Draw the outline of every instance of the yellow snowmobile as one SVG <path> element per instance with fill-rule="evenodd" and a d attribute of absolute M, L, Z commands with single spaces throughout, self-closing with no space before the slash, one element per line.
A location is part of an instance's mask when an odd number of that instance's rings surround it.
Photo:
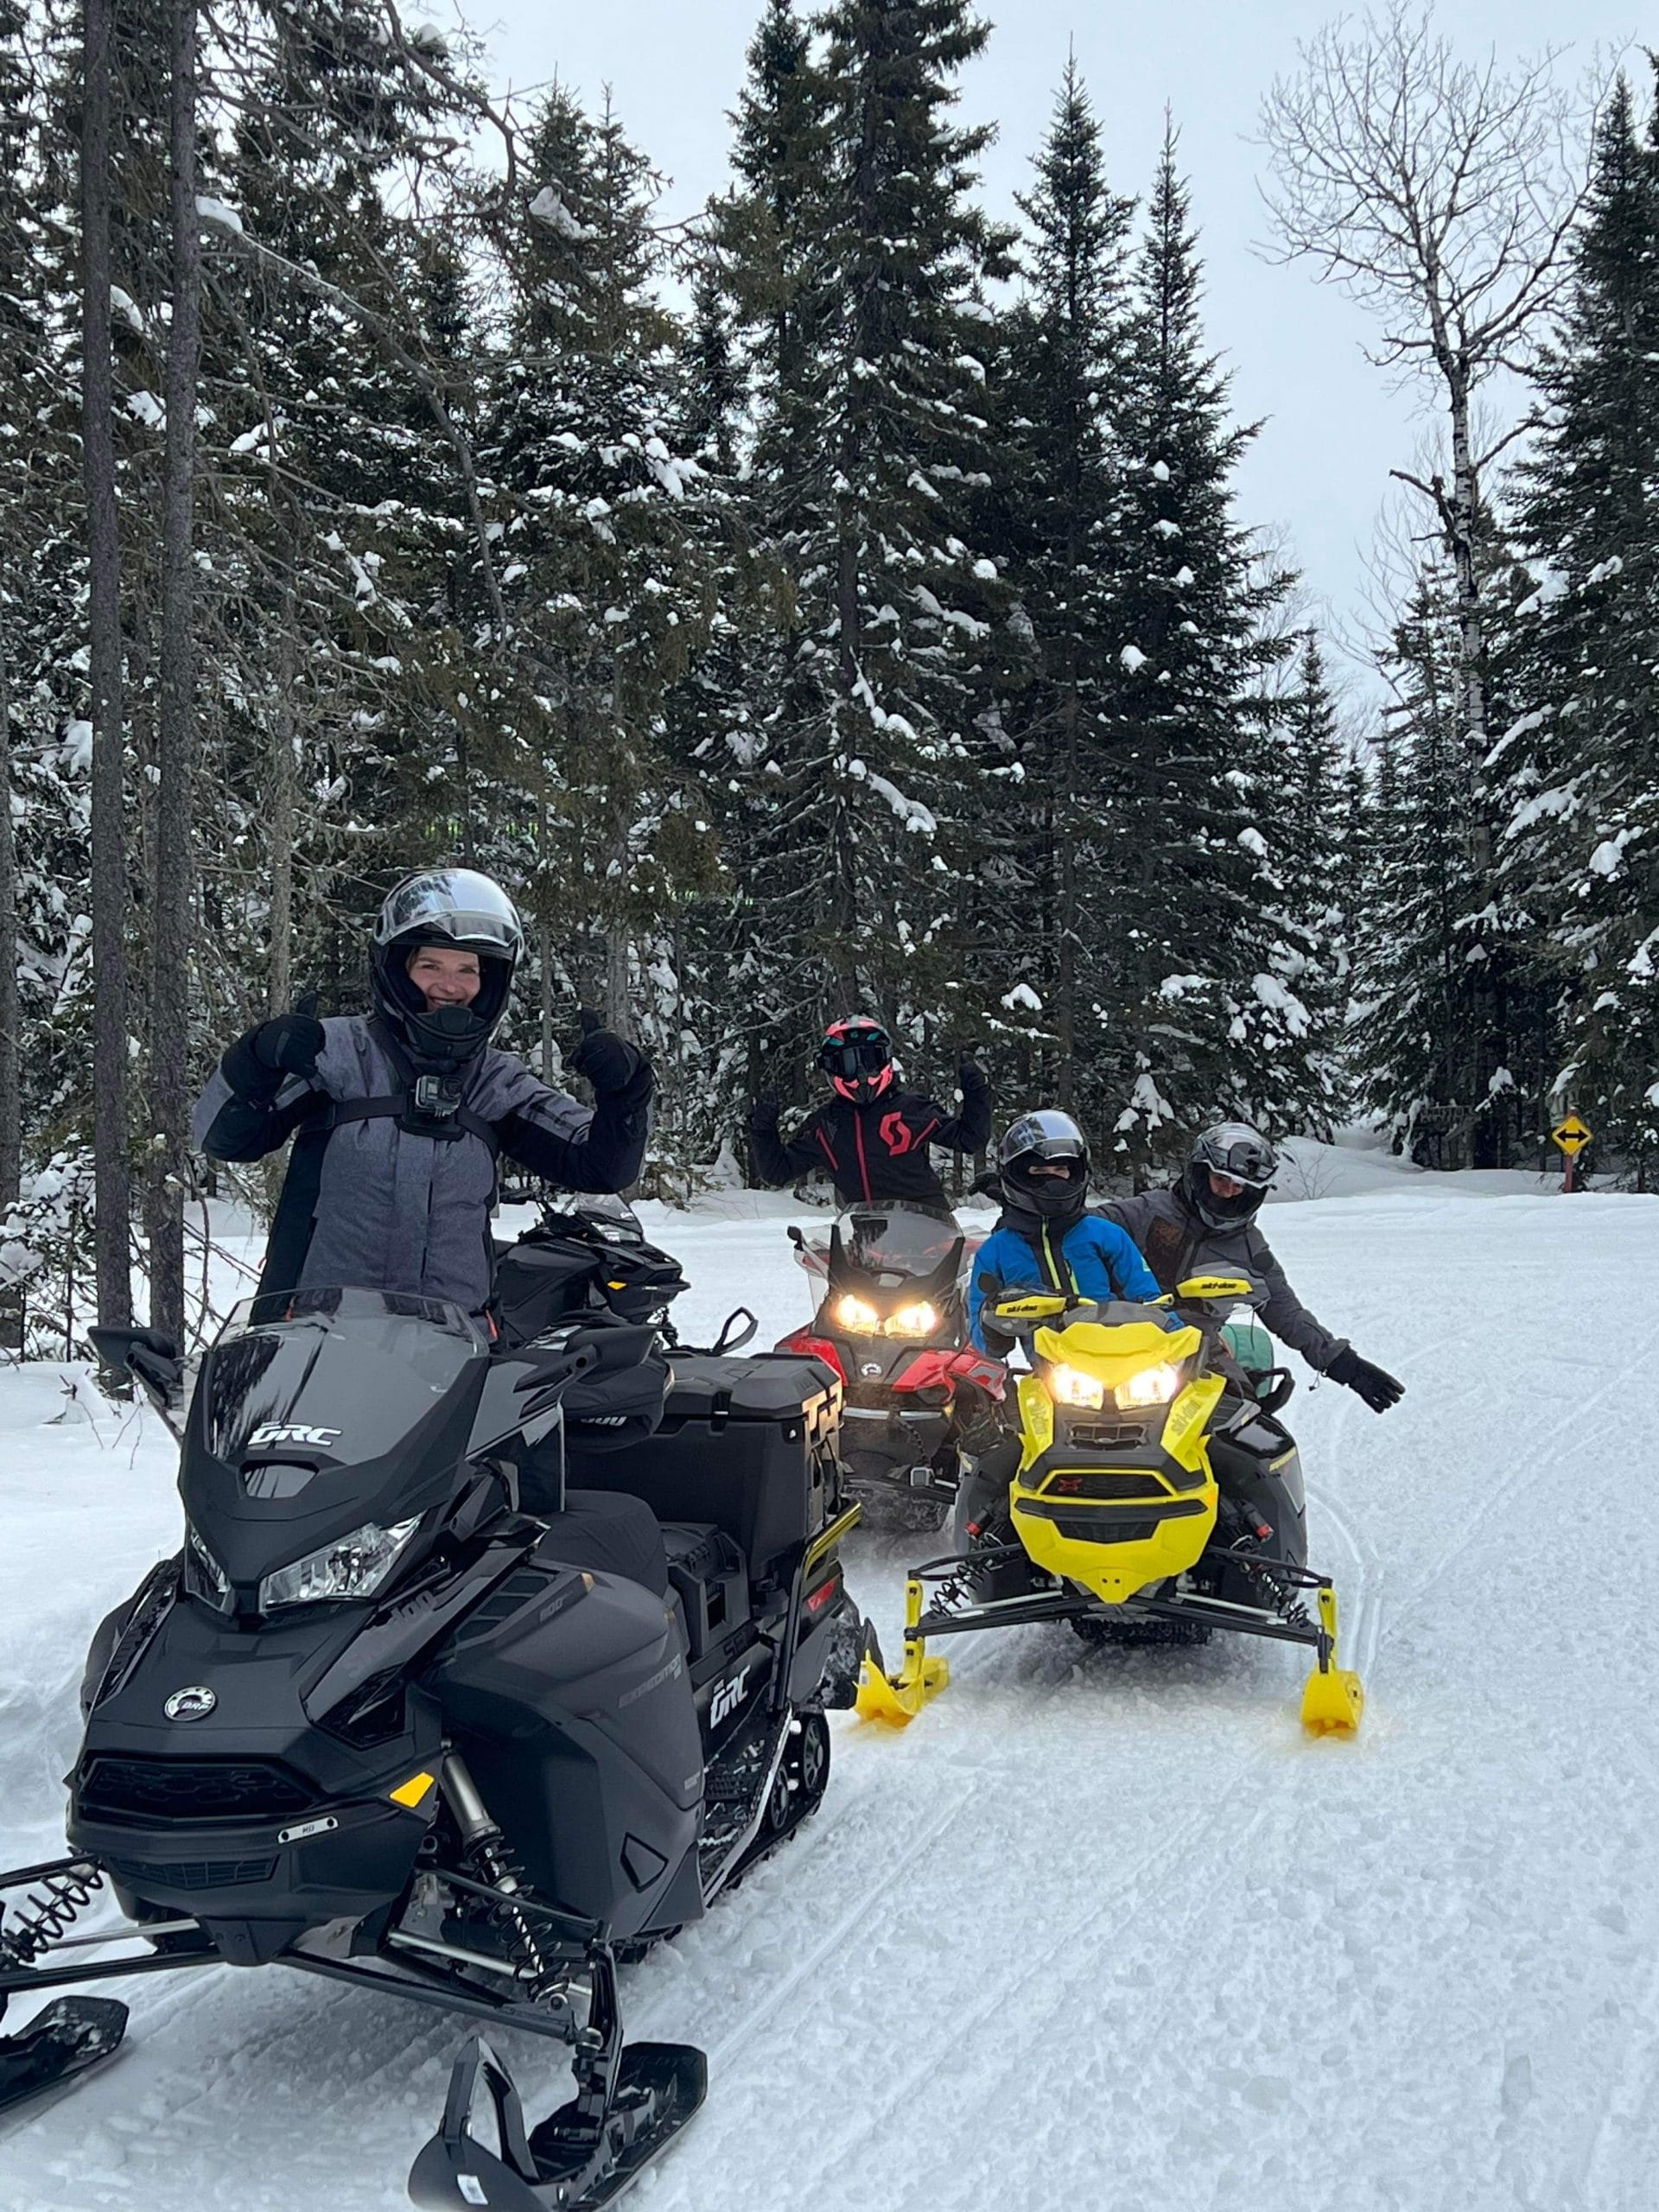
<path fill-rule="evenodd" d="M 1337 1602 L 1331 1580 L 1306 1567 L 1302 1481 L 1294 1441 L 1274 1417 L 1292 1388 L 1287 1373 L 1249 1373 L 1228 1353 L 1225 1310 L 1249 1294 L 1246 1281 L 1208 1275 L 1189 1279 L 1156 1304 L 1075 1302 L 1056 1293 L 1007 1293 L 991 1309 L 995 1331 L 1025 1344 L 1032 1368 L 1016 1381 L 1020 1449 L 1005 1510 L 979 1522 L 958 1513 L 959 1553 L 912 1568 L 907 1582 L 904 1658 L 895 1672 L 884 1671 L 878 1649 L 866 1655 L 856 1707 L 866 1718 L 902 1726 L 950 1680 L 946 1662 L 927 1653 L 928 1638 L 1027 1624 L 1067 1622 L 1087 1641 L 1204 1641 L 1217 1629 L 1306 1645 L 1317 1656 L 1301 1704 L 1304 1726 L 1313 1734 L 1353 1735 L 1364 1698 L 1357 1675 L 1337 1664 Z M 1171 1330 L 1160 1309 L 1173 1306 L 1181 1325 Z"/>

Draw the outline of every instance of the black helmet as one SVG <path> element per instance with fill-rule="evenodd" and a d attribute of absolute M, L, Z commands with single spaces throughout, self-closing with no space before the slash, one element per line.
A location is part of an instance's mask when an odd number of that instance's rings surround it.
<path fill-rule="evenodd" d="M 829 1025 L 818 1056 L 818 1065 L 828 1074 L 837 1094 L 853 1103 L 868 1103 L 884 1093 L 894 1080 L 890 1034 L 880 1022 L 868 1016 L 848 1016 Z"/>
<path fill-rule="evenodd" d="M 374 1006 L 420 1066 L 436 1069 L 454 1068 L 474 1057 L 486 1044 L 505 1010 L 516 965 L 524 948 L 523 928 L 510 899 L 491 878 L 470 869 L 437 869 L 410 875 L 387 896 L 376 923 L 372 964 Z M 423 995 L 410 979 L 407 964 L 411 952 L 428 945 L 473 951 L 480 960 L 480 988 L 471 1005 L 427 1010 Z"/>
<path fill-rule="evenodd" d="M 1227 1122 L 1204 1132 L 1194 1144 L 1182 1176 L 1182 1191 L 1188 1203 L 1207 1225 L 1218 1230 L 1240 1226 L 1250 1220 L 1261 1205 L 1277 1173 L 1278 1160 L 1273 1147 L 1258 1132 L 1243 1122 Z M 1229 1179 L 1243 1186 L 1235 1195 L 1222 1197 L 1211 1187 L 1211 1174 Z"/>
<path fill-rule="evenodd" d="M 1081 1217 L 1087 1194 L 1090 1154 L 1082 1130 L 1071 1116 L 1057 1109 L 1043 1109 L 1022 1116 L 1007 1128 L 998 1147 L 997 1164 L 1004 1200 L 1010 1210 L 1068 1224 Z M 1068 1170 L 1065 1177 L 1033 1173 L 1033 1169 L 1058 1166 Z"/>

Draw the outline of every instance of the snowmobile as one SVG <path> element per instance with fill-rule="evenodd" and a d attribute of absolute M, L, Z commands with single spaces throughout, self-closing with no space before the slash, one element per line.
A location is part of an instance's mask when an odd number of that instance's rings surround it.
<path fill-rule="evenodd" d="M 789 1228 L 800 1264 L 824 1286 L 813 1320 L 780 1340 L 777 1350 L 820 1357 L 834 1367 L 846 1385 L 841 1443 L 852 1493 L 864 1503 L 866 1525 L 892 1530 L 934 1530 L 944 1527 L 957 1490 L 957 1455 L 950 1406 L 957 1382 L 984 1363 L 970 1349 L 965 1352 L 964 1257 L 969 1243 L 951 1217 L 918 1204 L 893 1201 L 850 1208 L 836 1217 L 825 1243 Z"/>
<path fill-rule="evenodd" d="M 538 1198 L 539 1218 L 513 1242 L 497 1242 L 492 1308 L 501 1341 L 516 1346 L 539 1336 L 555 1323 L 602 1308 L 630 1322 L 652 1324 L 670 1345 L 677 1340 L 668 1318 L 670 1306 L 689 1286 L 677 1259 L 649 1242 L 633 1209 L 620 1196 L 563 1193 Z M 753 1324 L 753 1317 L 740 1308 L 741 1319 Z"/>
<path fill-rule="evenodd" d="M 977 1506 L 966 1485 L 957 1531 L 962 1551 L 912 1568 L 907 1582 L 903 1662 L 889 1675 L 874 1648 L 863 1665 L 857 1708 L 865 1717 L 903 1726 L 950 1681 L 947 1662 L 928 1653 L 927 1639 L 1019 1624 L 1065 1621 L 1086 1641 L 1204 1641 L 1217 1629 L 1309 1646 L 1317 1662 L 1305 1688 L 1301 1718 L 1311 1733 L 1351 1735 L 1359 1726 L 1363 1695 L 1357 1675 L 1338 1666 L 1337 1602 L 1331 1580 L 1307 1568 L 1305 1493 L 1296 1446 L 1276 1415 L 1293 1388 L 1288 1373 L 1260 1365 L 1265 1341 L 1254 1327 L 1229 1347 L 1224 1310 L 1249 1295 L 1248 1283 L 1217 1276 L 1191 1278 L 1156 1304 L 1072 1302 L 1061 1294 L 1012 1292 L 994 1302 L 987 1332 L 1025 1345 L 1032 1365 L 1016 1379 L 1020 1457 L 1003 1504 Z M 1166 1328 L 1164 1311 L 1173 1305 L 1180 1326 Z"/>
<path fill-rule="evenodd" d="M 588 2212 L 610 2202 L 685 2126 L 704 2098 L 705 2059 L 690 2044 L 623 2043 L 615 1968 L 699 1915 L 819 1805 L 830 1773 L 828 1707 L 852 1703 L 863 1637 L 842 1581 L 837 1545 L 858 1516 L 838 1495 L 839 1379 L 811 1360 L 663 1351 L 655 1329 L 594 1311 L 505 1351 L 460 1308 L 432 1299 L 340 1288 L 258 1297 L 240 1306 L 207 1354 L 183 1427 L 184 1542 L 99 1630 L 83 1683 L 84 1738 L 70 1777 L 66 1855 L 0 1875 L 0 2002 L 114 1978 L 274 1964 L 571 2045 L 575 2096 L 530 2131 L 507 2067 L 476 2034 L 455 2065 L 443 2121 L 409 2177 L 416 2204 Z M 0 2044 L 0 2110 L 78 2078 L 114 2053 L 126 2008 L 86 1997 L 57 2000 Z M 148 1330 L 95 1332 L 101 1357 L 124 1361 L 159 1404 L 177 1389 L 177 1350 Z M 494 2145 L 474 2132 L 481 2093 Z"/>

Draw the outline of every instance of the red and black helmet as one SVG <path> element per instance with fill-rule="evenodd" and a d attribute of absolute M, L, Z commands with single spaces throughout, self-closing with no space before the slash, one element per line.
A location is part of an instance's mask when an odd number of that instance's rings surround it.
<path fill-rule="evenodd" d="M 855 1015 L 837 1020 L 827 1027 L 817 1063 L 830 1077 L 834 1088 L 841 1096 L 855 1103 L 867 1103 L 883 1095 L 893 1080 L 892 1043 L 886 1027 L 871 1017 Z"/>

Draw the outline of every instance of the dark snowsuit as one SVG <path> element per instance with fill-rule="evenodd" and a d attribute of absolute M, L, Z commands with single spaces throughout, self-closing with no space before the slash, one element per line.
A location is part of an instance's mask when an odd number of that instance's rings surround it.
<path fill-rule="evenodd" d="M 491 1294 L 493 1268 L 490 1221 L 499 1149 L 534 1173 L 575 1190 L 619 1192 L 637 1178 L 644 1156 L 652 1084 L 648 1067 L 622 1093 L 601 1096 L 594 1111 L 538 1081 L 515 1056 L 487 1046 L 464 1067 L 457 1133 L 431 1136 L 401 1124 L 396 1108 L 355 1118 L 353 1104 L 407 1098 L 407 1071 L 378 1016 L 357 1015 L 323 1021 L 324 1043 L 314 1079 L 285 1077 L 264 1066 L 245 1038 L 228 1052 L 196 1104 L 195 1140 L 212 1157 L 241 1162 L 263 1158 L 298 1132 L 269 1244 L 260 1290 L 347 1286 L 432 1296 L 481 1313 Z"/>
<path fill-rule="evenodd" d="M 988 1142 L 992 1122 L 989 1087 L 982 1077 L 964 1079 L 960 1115 L 954 1116 L 929 1098 L 893 1089 L 868 1104 L 856 1105 L 838 1096 L 812 1113 L 791 1138 L 781 1140 L 774 1116 L 757 1108 L 753 1129 L 755 1166 L 763 1183 L 779 1185 L 815 1172 L 830 1173 L 838 1198 L 845 1205 L 900 1198 L 945 1209 L 947 1194 L 930 1160 L 930 1146 L 969 1154 L 978 1152 Z"/>
<path fill-rule="evenodd" d="M 1193 1274 L 1212 1274 L 1248 1279 L 1252 1287 L 1248 1300 L 1268 1330 L 1322 1373 L 1348 1344 L 1325 1329 L 1299 1300 L 1255 1222 L 1217 1230 L 1203 1222 L 1179 1189 L 1163 1189 L 1108 1201 L 1096 1211 L 1128 1231 L 1166 1293 Z"/>

